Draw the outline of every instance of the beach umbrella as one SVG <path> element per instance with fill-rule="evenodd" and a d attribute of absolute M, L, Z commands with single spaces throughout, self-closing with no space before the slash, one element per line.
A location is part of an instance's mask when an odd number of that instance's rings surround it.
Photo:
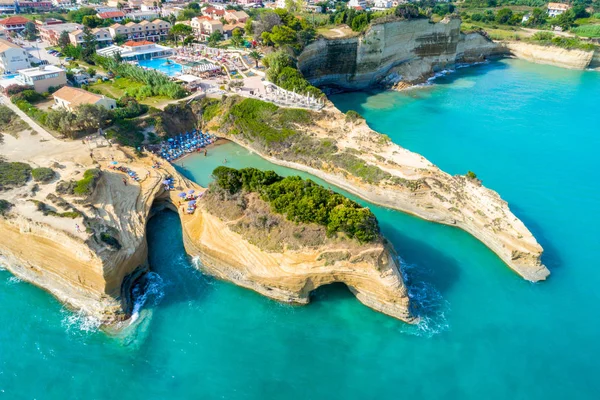
<path fill-rule="evenodd" d="M 171 183 L 167 180 L 164 180 L 162 183 L 166 185 L 170 184 Z"/>
<path fill-rule="evenodd" d="M 169 138 L 168 141 L 171 142 L 175 139 L 172 138 Z"/>
<path fill-rule="evenodd" d="M 195 190 L 191 189 L 186 193 L 190 194 L 194 194 Z"/>
<path fill-rule="evenodd" d="M 185 198 L 186 197 L 186 193 L 184 192 L 180 192 L 178 196 L 181 198 Z"/>
<path fill-rule="evenodd" d="M 112 160 L 111 165 L 116 165 L 119 163 L 115 161 L 113 161 Z"/>
<path fill-rule="evenodd" d="M 192 200 L 187 204 L 191 205 L 196 204 L 196 200 Z"/>

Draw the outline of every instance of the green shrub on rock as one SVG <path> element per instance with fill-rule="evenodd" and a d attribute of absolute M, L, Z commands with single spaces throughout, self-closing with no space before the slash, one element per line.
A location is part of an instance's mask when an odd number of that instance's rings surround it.
<path fill-rule="evenodd" d="M 31 171 L 32 176 L 33 178 L 36 182 L 47 183 L 53 180 L 55 176 L 55 171 L 50 168 L 45 168 L 41 167 L 43 168 L 36 168 Z"/>

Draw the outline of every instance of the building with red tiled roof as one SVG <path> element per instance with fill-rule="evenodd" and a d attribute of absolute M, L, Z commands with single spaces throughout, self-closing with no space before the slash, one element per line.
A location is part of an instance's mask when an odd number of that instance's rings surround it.
<path fill-rule="evenodd" d="M 99 13 L 97 14 L 98 18 L 105 20 L 106 19 L 111 19 L 117 22 L 122 21 L 125 17 L 125 13 L 121 11 L 107 11 L 109 12 L 105 12 Z"/>
<path fill-rule="evenodd" d="M 13 16 L 0 20 L 0 28 L 6 32 L 14 32 L 14 31 L 18 32 L 24 30 L 26 22 L 32 22 L 28 19 L 23 17 L 17 16 Z"/>

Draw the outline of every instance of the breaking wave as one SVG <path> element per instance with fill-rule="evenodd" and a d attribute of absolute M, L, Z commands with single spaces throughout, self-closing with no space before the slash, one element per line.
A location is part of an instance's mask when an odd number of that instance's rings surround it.
<path fill-rule="evenodd" d="M 101 325 L 101 321 L 87 314 L 82 310 L 75 312 L 65 309 L 61 311 L 65 315 L 60 324 L 65 328 L 68 333 L 75 334 L 88 334 L 93 333 L 98 331 Z"/>
<path fill-rule="evenodd" d="M 164 296 L 164 291 L 165 283 L 161 276 L 154 272 L 148 272 L 135 286 L 132 291 L 132 298 L 134 303 L 132 313 L 130 320 L 130 324 L 133 324 L 139 318 L 142 307 L 147 304 L 150 306 L 156 306 Z"/>
<path fill-rule="evenodd" d="M 405 325 L 402 330 L 406 333 L 412 334 L 418 336 L 431 337 L 447 330 L 450 328 L 447 316 L 450 310 L 450 303 L 444 299 L 442 295 L 426 278 L 433 271 L 423 269 L 416 265 L 407 263 L 399 257 L 399 262 L 403 278 L 407 287 L 408 293 L 410 300 L 410 310 L 412 315 L 419 317 L 420 321 L 415 325 Z"/>

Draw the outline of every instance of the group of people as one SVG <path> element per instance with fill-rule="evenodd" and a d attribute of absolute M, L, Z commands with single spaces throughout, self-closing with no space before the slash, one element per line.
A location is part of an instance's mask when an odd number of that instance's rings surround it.
<path fill-rule="evenodd" d="M 115 161 L 111 162 L 111 163 L 108 168 L 116 170 L 125 173 L 129 177 L 135 181 L 140 182 L 141 180 L 136 172 L 129 168 L 122 165 L 121 166 L 117 166 L 118 163 Z M 123 181 L 123 183 L 126 187 L 127 183 L 127 180 L 124 176 Z"/>
<path fill-rule="evenodd" d="M 161 144 L 159 148 L 154 152 L 166 160 L 172 162 L 185 155 L 194 152 L 200 152 L 203 148 L 205 155 L 207 154 L 206 147 L 216 141 L 216 137 L 208 133 L 204 133 L 195 129 L 190 132 L 181 133 L 175 137 L 169 139 Z"/>

